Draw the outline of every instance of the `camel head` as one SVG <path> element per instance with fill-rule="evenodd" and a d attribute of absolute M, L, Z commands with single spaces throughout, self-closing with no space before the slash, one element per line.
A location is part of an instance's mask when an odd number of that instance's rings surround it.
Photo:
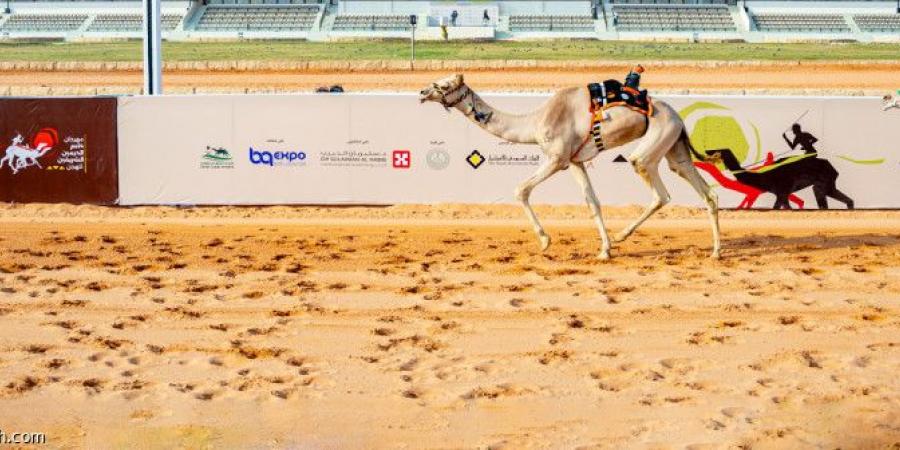
<path fill-rule="evenodd" d="M 430 101 L 439 103 L 446 108 L 454 106 L 461 101 L 467 92 L 467 87 L 464 82 L 463 75 L 458 74 L 446 77 L 434 82 L 431 86 L 427 87 L 420 92 L 420 103 Z"/>
<path fill-rule="evenodd" d="M 23 138 L 21 134 L 17 134 L 12 140 L 12 144 L 13 146 L 17 146 L 22 143 L 24 139 Z"/>

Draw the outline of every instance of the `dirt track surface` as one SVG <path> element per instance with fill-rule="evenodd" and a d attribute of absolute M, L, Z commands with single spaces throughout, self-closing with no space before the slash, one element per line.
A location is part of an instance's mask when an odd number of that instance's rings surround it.
<path fill-rule="evenodd" d="M 544 207 L 538 209 L 555 241 L 543 255 L 516 207 L 447 205 L 382 208 L 105 208 L 40 205 L 0 208 L 0 419 L 5 431 L 46 431 L 52 447 L 127 447 L 140 438 L 151 448 L 342 447 L 437 447 L 748 448 L 894 448 L 900 440 L 900 320 L 900 214 L 893 212 L 723 213 L 724 260 L 709 261 L 706 222 L 696 209 L 672 208 L 615 249 L 612 262 L 595 260 L 599 244 L 584 208 Z M 607 209 L 611 229 L 618 230 L 637 213 L 637 208 Z"/>
<path fill-rule="evenodd" d="M 164 72 L 164 89 L 170 93 L 215 92 L 309 92 L 320 86 L 340 84 L 350 91 L 418 91 L 432 82 L 451 73 L 465 73 L 469 84 L 482 91 L 553 91 L 562 87 L 584 84 L 610 78 L 622 79 L 628 70 L 628 65 L 620 63 L 591 67 L 576 62 L 569 68 L 566 63 L 546 63 L 541 67 L 497 67 L 496 62 L 449 65 L 439 68 L 421 68 L 413 72 L 397 68 L 394 62 L 389 68 L 373 69 L 371 64 L 348 62 L 346 68 L 336 62 L 333 69 L 313 68 L 298 70 L 277 70 L 277 64 L 263 65 L 261 69 L 250 63 L 232 71 L 227 64 L 215 69 L 184 69 L 187 63 Z M 743 64 L 677 63 L 654 64 L 648 61 L 643 84 L 657 93 L 719 93 L 881 95 L 900 89 L 900 63 L 792 63 L 788 62 Z M 97 69 L 73 70 L 65 68 L 53 70 L 37 70 L 23 69 L 0 71 L 0 94 L 25 95 L 68 94 L 107 94 L 138 93 L 142 82 L 140 69 Z"/>

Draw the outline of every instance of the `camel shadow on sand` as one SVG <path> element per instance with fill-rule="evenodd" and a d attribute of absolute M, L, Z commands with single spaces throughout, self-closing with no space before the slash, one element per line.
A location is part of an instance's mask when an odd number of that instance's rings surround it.
<path fill-rule="evenodd" d="M 883 247 L 900 246 L 900 235 L 867 233 L 832 236 L 815 235 L 793 236 L 783 236 L 772 234 L 753 234 L 736 238 L 723 238 L 723 259 L 750 257 L 756 257 L 775 254 L 799 254 L 817 251 L 841 248 L 868 247 Z M 658 256 L 660 250 L 630 251 L 625 248 L 619 247 L 619 256 L 636 258 Z M 689 248 L 703 248 L 696 246 L 672 248 L 671 252 L 680 253 Z"/>
<path fill-rule="evenodd" d="M 771 234 L 748 235 L 739 238 L 725 239 L 723 244 L 727 245 L 730 254 L 736 254 L 740 256 L 759 256 L 779 252 L 789 254 L 803 253 L 811 251 L 826 250 L 841 248 L 868 247 L 886 247 L 894 245 L 900 245 L 900 236 L 874 233 L 867 233 L 863 234 L 856 234 L 832 236 L 815 235 L 795 236 L 788 237 Z"/>

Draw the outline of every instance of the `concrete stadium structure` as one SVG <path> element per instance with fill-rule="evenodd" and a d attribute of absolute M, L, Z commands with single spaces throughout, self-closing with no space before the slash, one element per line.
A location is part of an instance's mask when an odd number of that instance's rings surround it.
<path fill-rule="evenodd" d="M 411 34 L 410 15 L 417 15 L 416 36 L 420 39 L 520 39 L 563 38 L 694 41 L 745 41 L 749 42 L 828 41 L 900 42 L 900 6 L 896 1 L 653 0 L 473 0 L 467 1 L 375 0 L 163 0 L 162 5 L 163 37 L 168 40 L 272 39 L 305 39 L 317 41 L 357 38 L 407 38 Z M 130 0 L 83 1 L 31 0 L 7 0 L 0 19 L 0 40 L 31 39 L 56 39 L 69 41 L 131 39 L 141 38 L 141 2 Z"/>

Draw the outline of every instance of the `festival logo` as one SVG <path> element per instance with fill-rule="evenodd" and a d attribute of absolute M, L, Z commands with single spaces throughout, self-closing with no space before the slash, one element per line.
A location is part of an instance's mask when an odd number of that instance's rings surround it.
<path fill-rule="evenodd" d="M 234 168 L 234 162 L 231 154 L 225 148 L 206 146 L 206 152 L 202 155 L 201 166 L 202 169 L 229 169 Z"/>
<path fill-rule="evenodd" d="M 302 166 L 306 164 L 306 153 L 301 151 L 279 151 L 259 150 L 249 147 L 249 161 L 255 165 L 263 165 L 272 167 L 279 166 Z"/>
<path fill-rule="evenodd" d="M 411 152 L 408 150 L 394 150 L 392 153 L 392 164 L 393 168 L 398 169 L 409 169 L 411 165 Z"/>
<path fill-rule="evenodd" d="M 444 170 L 449 166 L 450 160 L 450 155 L 446 150 L 438 148 L 432 148 L 426 155 L 426 162 L 429 167 L 434 170 Z"/>
<path fill-rule="evenodd" d="M 85 171 L 85 137 L 68 136 L 63 139 L 63 145 L 69 147 L 56 152 L 56 159 L 48 163 L 45 168 L 39 161 L 59 146 L 59 133 L 55 128 L 45 127 L 34 134 L 29 142 L 25 142 L 24 138 L 19 132 L 11 138 L 11 142 L 0 161 L 0 169 L 7 165 L 14 175 L 22 171 L 33 167 L 38 170 Z"/>

